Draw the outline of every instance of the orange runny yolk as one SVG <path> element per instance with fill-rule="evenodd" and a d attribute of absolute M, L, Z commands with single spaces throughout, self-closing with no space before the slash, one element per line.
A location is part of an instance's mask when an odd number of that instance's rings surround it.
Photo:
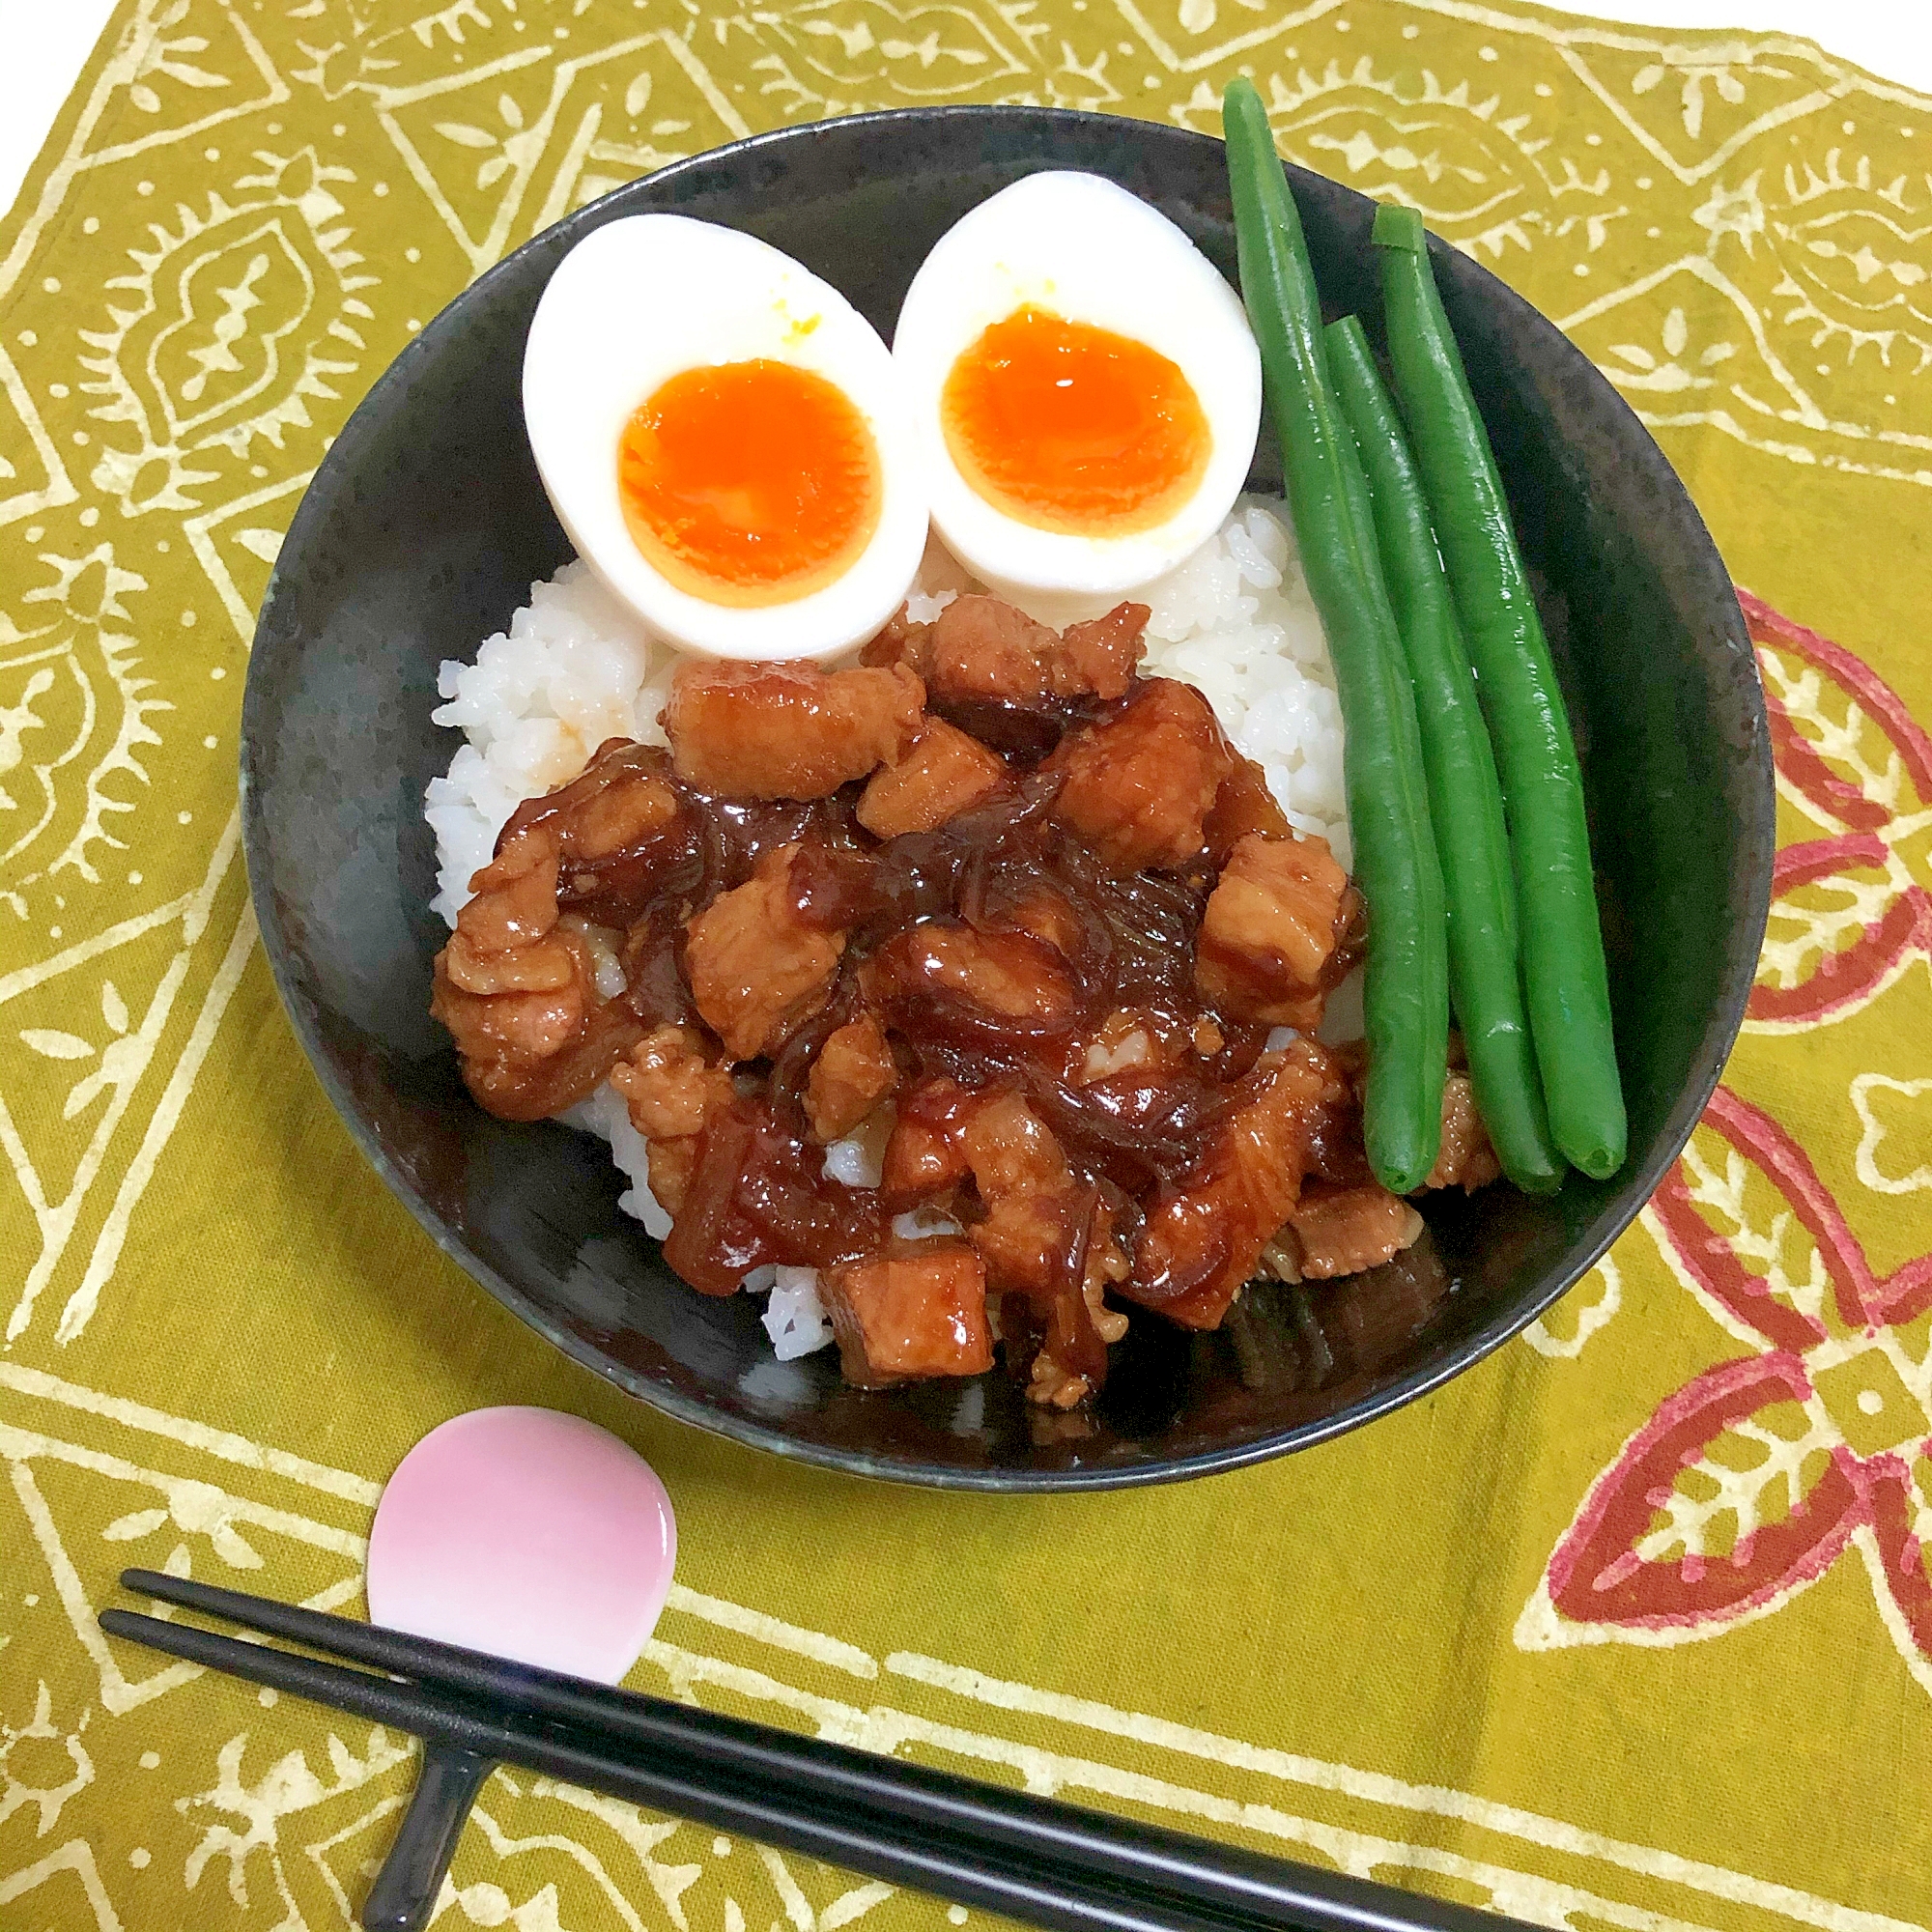
<path fill-rule="evenodd" d="M 847 395 L 824 377 L 788 363 L 761 358 L 688 369 L 667 380 L 630 417 L 619 443 L 619 494 L 627 526 L 641 554 L 675 587 L 710 603 L 739 608 L 792 602 L 834 582 L 859 557 L 879 526 L 883 479 L 877 447 L 866 419 Z"/>
<path fill-rule="evenodd" d="M 1108 537 L 1145 531 L 1169 520 L 1197 489 L 1211 453 L 1212 436 L 1195 391 L 1176 363 L 1142 342 L 1028 305 L 986 328 L 956 359 L 941 391 L 941 424 L 953 464 L 976 494 L 1014 520 L 1054 532 Z"/>

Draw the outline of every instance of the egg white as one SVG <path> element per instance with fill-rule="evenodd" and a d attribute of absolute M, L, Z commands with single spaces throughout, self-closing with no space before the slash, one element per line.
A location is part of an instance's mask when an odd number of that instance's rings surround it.
<path fill-rule="evenodd" d="M 670 642 L 697 653 L 751 660 L 831 656 L 871 638 L 903 600 L 919 566 L 929 522 L 922 470 L 895 367 L 880 336 L 838 291 L 781 252 L 752 236 L 683 216 L 656 213 L 619 219 L 591 232 L 558 265 L 540 300 L 526 341 L 523 384 L 526 426 L 545 489 L 572 543 L 611 590 Z M 863 553 L 836 582 L 787 603 L 744 609 L 710 603 L 670 583 L 639 552 L 625 524 L 618 481 L 620 440 L 630 416 L 664 382 L 685 370 L 755 358 L 779 360 L 817 374 L 836 385 L 859 411 L 878 446 L 882 492 L 879 524 Z"/>
<path fill-rule="evenodd" d="M 913 415 L 933 522 L 949 551 L 993 589 L 1043 616 L 1082 615 L 1143 586 L 1179 563 L 1215 533 L 1244 484 L 1259 434 L 1262 395 L 1260 355 L 1238 296 L 1180 229 L 1137 196 L 1104 178 L 1070 170 L 1030 175 L 980 204 L 939 239 L 912 282 L 895 331 L 893 353 Z M 1137 340 L 1176 362 L 1195 391 L 1213 440 L 1206 470 L 1192 496 L 1163 525 L 1129 535 L 1095 537 L 1044 530 L 1010 517 L 977 494 L 952 460 L 941 424 L 941 393 L 955 360 L 985 329 L 1027 304 Z"/>

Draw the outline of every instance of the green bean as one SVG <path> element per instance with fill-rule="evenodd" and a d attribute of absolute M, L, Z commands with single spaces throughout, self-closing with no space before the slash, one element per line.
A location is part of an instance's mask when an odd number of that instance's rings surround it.
<path fill-rule="evenodd" d="M 1383 207 L 1376 217 L 1373 239 L 1381 251 L 1384 314 L 1397 396 L 1411 436 L 1495 753 L 1517 878 L 1526 1003 L 1554 1140 L 1565 1156 L 1587 1175 L 1605 1179 L 1624 1162 L 1627 1126 L 1614 1045 L 1581 781 L 1567 716 L 1492 451 L 1430 265 L 1422 221 L 1412 210 Z"/>
<path fill-rule="evenodd" d="M 1557 1185 L 1564 1170 L 1551 1143 L 1521 995 L 1514 881 L 1496 768 L 1418 473 L 1359 320 L 1351 316 L 1329 326 L 1325 333 L 1329 369 L 1360 451 L 1383 568 L 1415 695 L 1431 817 L 1445 887 L 1450 999 L 1463 1032 L 1477 1106 L 1506 1174 L 1525 1191 L 1546 1192 Z"/>
<path fill-rule="evenodd" d="M 1406 1194 L 1421 1184 L 1437 1157 L 1446 1060 L 1447 971 L 1442 888 L 1401 641 L 1381 574 L 1354 445 L 1333 395 L 1322 347 L 1319 303 L 1297 214 L 1259 96 L 1248 81 L 1236 80 L 1224 96 L 1224 120 L 1242 294 L 1261 351 L 1265 384 L 1281 443 L 1289 501 L 1304 569 L 1329 641 L 1345 725 L 1345 777 L 1356 874 L 1369 913 L 1364 1006 L 1368 1057 L 1364 1102 L 1365 1142 L 1372 1168 L 1390 1190 Z"/>

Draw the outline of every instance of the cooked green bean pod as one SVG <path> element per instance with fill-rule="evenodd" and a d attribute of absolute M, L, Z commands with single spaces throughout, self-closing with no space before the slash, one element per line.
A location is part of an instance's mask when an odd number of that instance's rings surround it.
<path fill-rule="evenodd" d="M 1615 1172 L 1625 1158 L 1627 1124 L 1616 1059 L 1580 774 L 1568 719 L 1486 431 L 1435 284 L 1420 216 L 1410 210 L 1383 207 L 1375 218 L 1374 241 L 1380 250 L 1385 326 L 1397 395 L 1425 489 L 1494 750 L 1516 873 L 1526 1006 L 1552 1133 L 1560 1152 L 1583 1172 L 1600 1179 Z"/>
<path fill-rule="evenodd" d="M 1282 449 L 1289 501 L 1306 576 L 1328 637 L 1346 730 L 1345 772 L 1356 877 L 1369 910 L 1364 1007 L 1368 1050 L 1363 1123 L 1370 1163 L 1384 1185 L 1401 1194 L 1421 1185 L 1437 1157 L 1446 1060 L 1447 967 L 1442 888 L 1402 644 L 1381 575 L 1354 444 L 1332 391 L 1321 342 L 1320 306 L 1297 215 L 1260 98 L 1250 82 L 1236 80 L 1224 96 L 1224 121 L 1243 298 L 1261 350 L 1265 384 Z"/>
<path fill-rule="evenodd" d="M 1564 1168 L 1551 1143 L 1521 995 L 1514 881 L 1494 760 L 1433 529 L 1421 480 L 1359 320 L 1351 316 L 1329 326 L 1324 335 L 1331 376 L 1360 451 L 1383 569 L 1412 681 L 1433 827 L 1445 886 L 1450 998 L 1463 1036 L 1477 1105 L 1506 1174 L 1525 1191 L 1546 1192 L 1557 1185 Z"/>

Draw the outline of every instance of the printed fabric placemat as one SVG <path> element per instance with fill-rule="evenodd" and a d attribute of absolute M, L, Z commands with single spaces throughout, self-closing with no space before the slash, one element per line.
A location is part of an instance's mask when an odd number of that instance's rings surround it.
<path fill-rule="evenodd" d="M 93 1619 L 131 1562 L 353 1611 L 378 1486 L 414 1439 L 463 1408 L 521 1401 L 582 1412 L 633 1441 L 664 1475 L 683 1520 L 678 1587 L 635 1685 L 1574 1929 L 1874 1932 L 1932 1922 L 1932 102 L 1778 36 L 1668 35 L 1457 0 L 126 0 L 0 234 L 0 1924 L 29 1932 L 311 1932 L 349 1924 L 415 1772 L 411 1741 L 103 1640 Z M 570 209 L 674 157 L 785 122 L 922 101 L 1025 101 L 1121 111 L 1216 132 L 1220 88 L 1252 72 L 1288 156 L 1366 191 L 1402 200 L 1556 319 L 1651 424 L 1713 527 L 1757 639 L 1777 739 L 1780 849 L 1770 936 L 1744 1037 L 1703 1126 L 1643 1218 L 1567 1301 L 1475 1371 L 1367 1431 L 1266 1467 L 1153 1492 L 1017 1500 L 896 1490 L 788 1465 L 664 1420 L 566 1361 L 440 1257 L 354 1151 L 294 1044 L 256 939 L 236 842 L 237 714 L 254 610 L 285 526 L 333 431 L 415 328 L 486 266 Z M 552 1932 L 933 1927 L 961 1912 L 544 1780 L 499 1771 L 485 1787 L 436 1923 Z"/>

